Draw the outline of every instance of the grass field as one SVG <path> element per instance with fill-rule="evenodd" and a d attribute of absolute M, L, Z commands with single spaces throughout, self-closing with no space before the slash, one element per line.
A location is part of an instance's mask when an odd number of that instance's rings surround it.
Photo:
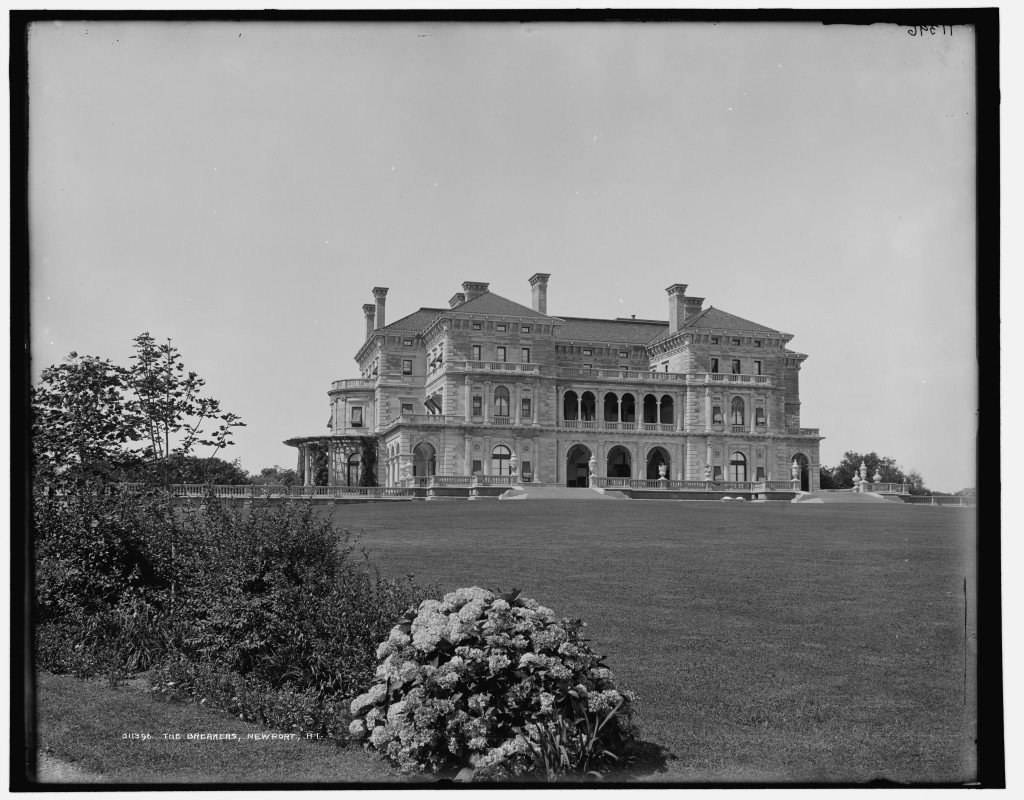
<path fill-rule="evenodd" d="M 643 738 L 672 754 L 663 769 L 641 779 L 695 782 L 864 782 L 878 779 L 917 783 L 970 781 L 974 774 L 974 510 L 880 505 L 777 506 L 651 501 L 614 503 L 504 502 L 342 505 L 335 516 L 346 528 L 365 532 L 362 543 L 390 574 L 414 573 L 421 582 L 438 581 L 445 591 L 458 586 L 517 587 L 562 615 L 586 619 L 595 645 L 624 685 L 638 693 Z M 969 604 L 965 630 L 965 579 Z"/>

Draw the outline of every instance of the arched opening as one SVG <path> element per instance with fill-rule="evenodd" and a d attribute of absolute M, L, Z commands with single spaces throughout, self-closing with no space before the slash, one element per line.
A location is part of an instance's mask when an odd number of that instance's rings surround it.
<path fill-rule="evenodd" d="M 424 442 L 419 444 L 414 448 L 413 455 L 413 477 L 430 476 L 436 474 L 436 457 L 434 447 L 428 443 Z"/>
<path fill-rule="evenodd" d="M 596 420 L 596 399 L 594 394 L 589 391 L 585 391 L 581 397 L 581 402 L 582 420 L 587 421 L 592 421 Z"/>
<path fill-rule="evenodd" d="M 618 417 L 619 405 L 618 396 L 614 393 L 608 392 L 604 398 L 604 414 L 603 418 L 605 422 L 618 422 Z"/>
<path fill-rule="evenodd" d="M 651 394 L 644 395 L 643 404 L 643 421 L 646 423 L 657 423 L 657 398 Z"/>
<path fill-rule="evenodd" d="M 563 410 L 563 420 L 569 421 L 578 419 L 579 409 L 579 402 L 577 394 L 574 391 L 570 390 L 564 393 Z"/>
<path fill-rule="evenodd" d="M 607 473 L 608 477 L 625 478 L 631 477 L 631 457 L 629 451 L 625 448 L 621 446 L 615 446 L 609 451 L 607 459 Z"/>
<path fill-rule="evenodd" d="M 510 401 L 510 394 L 508 388 L 504 386 L 498 386 L 494 392 L 494 417 L 509 417 Z"/>
<path fill-rule="evenodd" d="M 589 483 L 589 461 L 591 457 L 591 452 L 587 447 L 577 444 L 568 451 L 566 462 L 566 487 L 587 487 Z"/>
<path fill-rule="evenodd" d="M 729 480 L 735 482 L 743 482 L 747 481 L 747 463 L 745 455 L 737 451 L 732 453 L 730 460 L 730 467 Z"/>
<path fill-rule="evenodd" d="M 745 417 L 745 405 L 743 399 L 739 397 L 734 397 L 731 402 L 730 417 L 732 425 L 743 425 Z"/>
<path fill-rule="evenodd" d="M 511 450 L 507 446 L 501 445 L 497 445 L 492 449 L 491 456 L 491 474 L 507 476 L 511 474 L 510 467 Z"/>
<path fill-rule="evenodd" d="M 623 393 L 621 400 L 621 409 L 622 413 L 621 418 L 622 422 L 636 423 L 636 405 L 634 396 L 629 393 Z"/>
<path fill-rule="evenodd" d="M 359 483 L 360 457 L 359 453 L 351 453 L 346 460 L 346 485 L 351 486 L 357 486 Z"/>
<path fill-rule="evenodd" d="M 647 462 L 646 476 L 648 480 L 656 480 L 661 478 L 661 466 L 665 466 L 665 477 L 669 479 L 670 458 L 668 453 L 663 447 L 655 447 L 648 453 Z"/>
<path fill-rule="evenodd" d="M 670 424 L 674 422 L 674 401 L 671 395 L 666 394 L 662 396 L 661 401 L 659 422 L 663 424 Z"/>
<path fill-rule="evenodd" d="M 794 456 L 799 469 L 800 490 L 806 492 L 810 491 L 809 487 L 810 483 L 809 478 L 809 461 L 806 455 L 799 453 Z"/>

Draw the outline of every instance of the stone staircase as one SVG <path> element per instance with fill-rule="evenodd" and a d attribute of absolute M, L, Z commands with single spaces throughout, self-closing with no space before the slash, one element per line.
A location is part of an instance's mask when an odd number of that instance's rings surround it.
<path fill-rule="evenodd" d="M 587 488 L 571 488 L 562 486 L 528 483 L 503 494 L 500 499 L 505 500 L 553 500 L 600 501 L 604 500 L 611 501 L 629 500 L 629 498 L 618 492 L 603 493 Z"/>

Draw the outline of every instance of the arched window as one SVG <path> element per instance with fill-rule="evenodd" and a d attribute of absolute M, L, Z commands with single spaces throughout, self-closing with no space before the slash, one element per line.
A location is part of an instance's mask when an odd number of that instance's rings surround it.
<path fill-rule="evenodd" d="M 499 386 L 495 389 L 494 396 L 494 412 L 496 417 L 509 417 L 510 397 L 508 388 L 503 386 Z"/>
<path fill-rule="evenodd" d="M 604 421 L 609 422 L 618 422 L 619 404 L 617 394 L 610 392 L 604 395 Z"/>
<path fill-rule="evenodd" d="M 662 395 L 660 409 L 660 417 L 659 422 L 663 424 L 670 424 L 674 422 L 674 401 L 671 395 Z"/>
<path fill-rule="evenodd" d="M 731 424 L 736 425 L 743 425 L 744 423 L 745 404 L 741 397 L 734 397 L 731 402 Z"/>
<path fill-rule="evenodd" d="M 666 450 L 660 446 L 652 449 L 647 458 L 647 465 L 646 476 L 648 480 L 656 480 L 661 478 L 660 466 L 665 466 L 666 470 L 666 479 L 668 476 L 668 469 L 670 466 L 670 459 Z"/>
<path fill-rule="evenodd" d="M 436 457 L 434 448 L 431 444 L 424 442 L 419 444 L 414 448 L 413 455 L 413 473 L 414 477 L 429 476 L 436 474 Z"/>
<path fill-rule="evenodd" d="M 729 480 L 737 482 L 745 482 L 747 478 L 746 458 L 741 452 L 733 452 L 731 456 L 730 465 L 730 476 Z"/>
<path fill-rule="evenodd" d="M 616 446 L 609 451 L 607 459 L 607 476 L 618 478 L 623 477 L 627 478 L 631 477 L 631 459 L 629 451 L 625 448 L 621 446 Z"/>
<path fill-rule="evenodd" d="M 349 455 L 346 464 L 346 484 L 349 486 L 356 486 L 359 482 L 360 455 L 356 452 Z"/>
<path fill-rule="evenodd" d="M 581 397 L 581 403 L 582 419 L 588 421 L 592 421 L 596 419 L 596 398 L 592 392 L 586 390 Z"/>
<path fill-rule="evenodd" d="M 510 464 L 511 452 L 509 448 L 503 445 L 499 445 L 492 448 L 491 459 L 491 475 L 510 475 Z"/>
<path fill-rule="evenodd" d="M 657 398 L 651 394 L 646 394 L 643 400 L 643 422 L 648 423 L 656 423 L 658 420 L 657 413 L 658 415 Z"/>
<path fill-rule="evenodd" d="M 563 414 L 563 420 L 577 420 L 579 417 L 579 402 L 577 394 L 574 391 L 570 390 L 564 393 Z"/>
<path fill-rule="evenodd" d="M 621 421 L 625 422 L 636 423 L 636 405 L 634 396 L 629 393 L 624 393 L 621 399 Z"/>

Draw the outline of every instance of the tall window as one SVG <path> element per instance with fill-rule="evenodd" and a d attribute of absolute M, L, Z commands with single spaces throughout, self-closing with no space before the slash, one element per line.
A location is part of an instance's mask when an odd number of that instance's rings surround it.
<path fill-rule="evenodd" d="M 482 396 L 474 396 L 472 399 L 472 416 L 482 416 L 482 406 L 483 400 Z"/>
<path fill-rule="evenodd" d="M 500 386 L 495 390 L 494 397 L 495 416 L 502 417 L 509 417 L 509 391 L 505 386 Z"/>
<path fill-rule="evenodd" d="M 491 474 L 496 475 L 510 475 L 510 464 L 511 452 L 507 446 L 499 445 L 493 448 L 491 456 Z"/>
<path fill-rule="evenodd" d="M 412 365 L 413 363 L 411 359 L 403 359 L 403 375 L 411 375 L 413 370 Z"/>
<path fill-rule="evenodd" d="M 765 408 L 756 408 L 755 415 L 755 425 L 760 426 L 766 426 Z"/>
<path fill-rule="evenodd" d="M 722 424 L 723 422 L 722 410 L 721 406 L 716 405 L 712 407 L 712 424 Z"/>
<path fill-rule="evenodd" d="M 755 375 L 762 375 L 762 361 L 758 360 L 754 360 L 754 365 Z"/>
<path fill-rule="evenodd" d="M 741 452 L 734 452 L 731 457 L 730 464 L 730 476 L 729 480 L 736 482 L 745 482 L 747 479 L 746 458 Z"/>
<path fill-rule="evenodd" d="M 531 399 L 527 397 L 523 397 L 521 401 L 521 419 L 528 420 L 532 418 L 532 414 Z"/>
<path fill-rule="evenodd" d="M 530 363 L 530 348 L 521 348 L 521 363 Z"/>
<path fill-rule="evenodd" d="M 482 359 L 481 345 L 472 345 L 472 360 L 477 361 L 483 360 Z"/>
<path fill-rule="evenodd" d="M 401 403 L 401 412 L 403 415 L 408 414 L 412 414 L 414 408 L 413 403 Z"/>
<path fill-rule="evenodd" d="M 741 363 L 740 359 L 732 359 L 732 374 L 741 374 Z"/>
<path fill-rule="evenodd" d="M 502 346 L 498 346 L 496 349 L 496 360 L 500 362 L 506 362 L 506 347 Z"/>
<path fill-rule="evenodd" d="M 744 413 L 745 409 L 743 400 L 738 397 L 734 397 L 731 402 L 731 424 L 736 425 L 744 425 Z"/>
<path fill-rule="evenodd" d="M 351 411 L 351 427 L 361 427 L 363 423 L 363 407 L 353 407 Z"/>
<path fill-rule="evenodd" d="M 502 323 L 498 323 L 496 326 L 496 330 L 499 332 L 506 332 L 507 330 L 507 325 Z"/>
<path fill-rule="evenodd" d="M 711 357 L 711 373 L 719 373 L 719 359 L 715 357 Z"/>

